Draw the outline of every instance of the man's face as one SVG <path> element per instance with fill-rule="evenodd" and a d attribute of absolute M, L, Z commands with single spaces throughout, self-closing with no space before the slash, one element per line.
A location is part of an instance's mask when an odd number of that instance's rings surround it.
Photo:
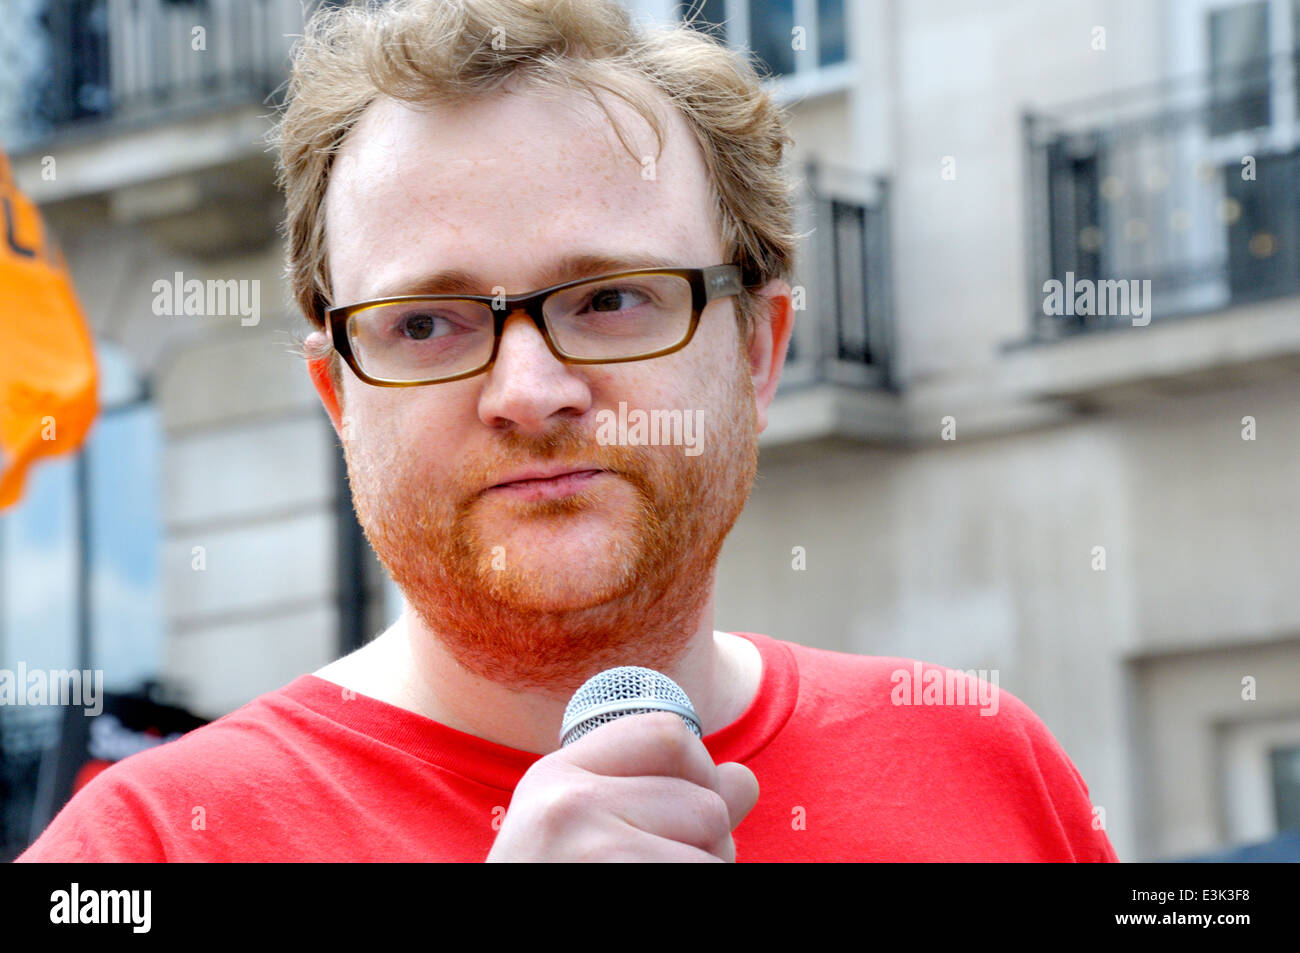
<path fill-rule="evenodd" d="M 721 543 L 743 506 L 756 472 L 757 416 L 749 356 L 740 348 L 734 297 L 710 303 L 689 346 L 669 356 L 623 364 L 569 366 L 555 359 L 527 315 L 509 317 L 494 367 L 466 380 L 407 388 L 372 387 L 343 370 L 342 434 L 356 510 L 368 538 L 417 613 L 467 668 L 493 680 L 565 690 L 606 663 L 669 664 L 694 634 Z M 453 108 L 414 108 L 382 98 L 361 118 L 336 161 L 325 205 L 333 299 L 340 304 L 384 296 L 442 291 L 420 285 L 423 277 L 451 268 L 475 276 L 478 294 L 519 294 L 593 273 L 557 271 L 568 256 L 599 255 L 628 259 L 627 269 L 644 266 L 647 256 L 691 268 L 724 262 L 702 157 L 683 120 L 666 106 L 667 141 L 650 174 L 622 148 L 599 108 L 578 94 L 559 96 L 525 89 Z M 621 401 L 628 410 L 702 412 L 700 453 L 688 456 L 683 446 L 604 446 L 597 438 L 600 411 L 617 412 Z M 621 103 L 610 101 L 643 156 L 656 154 L 649 128 Z M 560 469 L 598 471 L 560 481 L 520 484 L 523 473 Z"/>

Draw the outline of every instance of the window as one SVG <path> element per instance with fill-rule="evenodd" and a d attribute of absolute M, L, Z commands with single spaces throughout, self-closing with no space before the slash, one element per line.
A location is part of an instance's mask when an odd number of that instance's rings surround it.
<path fill-rule="evenodd" d="M 761 73 L 783 78 L 804 77 L 847 61 L 846 16 L 844 0 L 692 0 L 678 4 L 678 17 L 723 40 L 731 47 L 750 51 Z"/>
<path fill-rule="evenodd" d="M 838 359 L 873 363 L 867 327 L 868 314 L 866 286 L 867 209 L 861 205 L 831 199 L 830 206 L 834 253 L 833 268 L 836 305 L 837 342 L 836 355 Z"/>
<path fill-rule="evenodd" d="M 101 669 L 106 692 L 136 691 L 146 678 L 158 676 L 162 663 L 163 625 L 160 593 L 159 429 L 154 409 L 123 356 L 110 345 L 96 341 L 101 410 L 79 454 L 38 461 L 27 473 L 21 502 L 0 515 L 0 669 L 17 670 Z M 0 706 L 0 861 L 7 860 L 28 843 L 41 753 L 58 739 L 62 710 L 57 706 Z"/>
<path fill-rule="evenodd" d="M 1223 799 L 1224 840 L 1228 843 L 1255 843 L 1275 838 L 1280 832 L 1300 830 L 1300 717 L 1281 717 L 1226 725 L 1222 728 L 1219 747 L 1221 758 L 1219 766 Z"/>
<path fill-rule="evenodd" d="M 1279 831 L 1290 830 L 1300 830 L 1300 744 L 1290 746 L 1273 748 L 1269 753 L 1276 827 Z"/>
<path fill-rule="evenodd" d="M 1203 33 L 1196 61 L 1183 64 L 1189 71 L 1204 67 L 1209 73 L 1210 92 L 1209 131 L 1217 138 L 1245 131 L 1271 129 L 1282 138 L 1293 134 L 1300 115 L 1300 0 L 1249 0 L 1233 3 L 1222 0 L 1194 0 L 1188 6 L 1188 14 L 1200 18 Z"/>
<path fill-rule="evenodd" d="M 155 411 L 122 355 L 111 345 L 96 341 L 101 408 L 82 450 L 76 455 L 39 460 L 28 472 L 23 499 L 0 517 L 0 667 L 22 661 L 30 668 L 88 667 L 103 669 L 105 690 L 118 691 L 136 689 L 143 678 L 156 675 L 161 664 L 162 628 L 159 575 L 160 526 L 158 472 L 160 441 Z M 89 659 L 80 658 L 79 602 L 86 592 Z"/>
<path fill-rule="evenodd" d="M 41 128 L 66 122 L 104 115 L 111 111 L 112 105 L 109 79 L 109 60 L 108 13 L 105 0 L 67 0 L 57 3 L 47 1 L 41 14 L 42 35 L 33 38 L 46 59 L 42 69 L 32 74 L 31 80 L 35 87 L 29 94 L 36 112 L 36 122 Z"/>
<path fill-rule="evenodd" d="M 1289 67 L 1293 78 L 1293 87 L 1292 92 L 1295 104 L 1294 117 L 1300 121 L 1300 0 L 1292 0 L 1291 19 L 1291 55 Z"/>
<path fill-rule="evenodd" d="M 1269 65 L 1268 3 L 1264 0 L 1253 2 L 1210 12 L 1208 29 L 1212 103 L 1211 134 L 1217 135 L 1269 125 L 1270 119 L 1268 79 Z"/>
<path fill-rule="evenodd" d="M 891 344 L 888 182 L 850 167 L 813 159 L 805 167 L 804 187 L 796 202 L 796 230 L 807 236 L 798 253 L 799 263 L 791 282 L 796 291 L 796 308 L 801 294 L 808 318 L 797 318 L 781 386 L 787 390 L 826 382 L 861 389 L 892 387 Z"/>

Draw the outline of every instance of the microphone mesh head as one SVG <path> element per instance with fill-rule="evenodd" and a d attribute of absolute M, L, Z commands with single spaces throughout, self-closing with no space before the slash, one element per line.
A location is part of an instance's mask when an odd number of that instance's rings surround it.
<path fill-rule="evenodd" d="M 623 666 L 604 671 L 592 677 L 577 690 L 565 710 L 560 734 L 561 746 L 567 746 L 600 726 L 621 716 L 659 711 L 671 711 L 681 716 L 696 738 L 702 737 L 701 728 L 696 714 L 686 693 L 668 677 L 654 670 L 633 666 Z"/>

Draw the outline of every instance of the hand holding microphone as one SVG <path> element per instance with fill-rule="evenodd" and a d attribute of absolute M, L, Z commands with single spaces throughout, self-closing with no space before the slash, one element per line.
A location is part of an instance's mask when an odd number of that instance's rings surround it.
<path fill-rule="evenodd" d="M 538 760 L 522 777 L 487 861 L 591 861 L 730 862 L 736 860 L 731 832 L 753 808 L 758 796 L 758 783 L 749 769 L 737 763 L 715 764 L 699 738 L 699 722 L 684 692 L 667 677 L 647 669 L 622 667 L 597 674 L 578 690 L 565 713 L 561 749 Z"/>

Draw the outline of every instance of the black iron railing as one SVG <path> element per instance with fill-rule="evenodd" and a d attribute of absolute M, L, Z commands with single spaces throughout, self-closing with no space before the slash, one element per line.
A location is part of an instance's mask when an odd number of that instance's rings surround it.
<path fill-rule="evenodd" d="M 1029 297 L 1033 336 L 1041 339 L 1113 327 L 1126 327 L 1222 309 L 1250 301 L 1300 294 L 1300 55 L 1264 60 L 1227 78 L 1206 75 L 1025 119 L 1028 196 Z"/>
<path fill-rule="evenodd" d="M 22 75 L 14 79 L 19 107 L 3 131 L 10 149 L 20 149 L 91 123 L 140 124 L 230 104 L 265 100 L 284 83 L 293 36 L 302 32 L 303 14 L 317 4 L 288 0 L 45 0 L 37 15 L 5 25 L 13 42 L 27 43 L 34 50 Z"/>
<path fill-rule="evenodd" d="M 801 297 L 803 309 L 796 314 L 795 331 L 787 358 L 786 386 L 830 381 L 864 387 L 893 387 L 892 366 L 893 339 L 890 297 L 889 198 L 887 181 L 815 161 L 806 166 L 806 192 L 800 205 L 802 231 L 810 232 L 796 279 L 796 295 Z"/>

